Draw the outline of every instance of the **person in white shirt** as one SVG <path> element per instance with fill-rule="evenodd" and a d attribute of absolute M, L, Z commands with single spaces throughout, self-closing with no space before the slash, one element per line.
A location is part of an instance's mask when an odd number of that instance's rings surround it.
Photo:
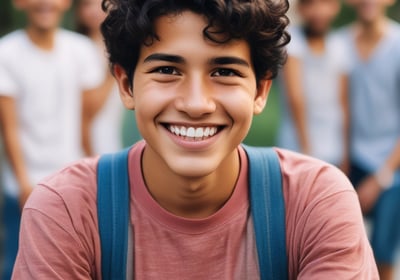
<path fill-rule="evenodd" d="M 5 261 L 2 279 L 10 279 L 13 263 L 17 252 L 20 211 L 19 207 L 23 206 L 33 187 L 39 180 L 64 166 L 64 165 L 80 158 L 83 154 L 81 134 L 82 96 L 93 94 L 103 75 L 99 70 L 99 62 L 95 53 L 96 49 L 90 40 L 78 34 L 63 30 L 58 27 L 64 13 L 71 4 L 69 0 L 20 0 L 15 4 L 26 14 L 28 21 L 25 29 L 12 32 L 0 40 L 0 124 L 6 156 L 1 159 L 2 175 L 5 196 L 3 221 L 5 232 Z"/>
<path fill-rule="evenodd" d="M 290 31 L 292 38 L 288 46 L 288 60 L 282 72 L 281 81 L 282 101 L 283 107 L 282 120 L 278 138 L 279 146 L 314 156 L 337 166 L 347 172 L 349 167 L 348 136 L 348 122 L 347 81 L 346 75 L 347 67 L 344 44 L 340 38 L 331 31 L 331 24 L 339 11 L 340 3 L 336 0 L 299 0 L 298 5 L 298 10 L 303 22 L 300 26 L 291 26 Z"/>
<path fill-rule="evenodd" d="M 124 116 L 129 112 L 125 110 L 120 98 L 118 89 L 114 78 L 109 70 L 105 48 L 102 35 L 100 30 L 100 26 L 106 15 L 101 8 L 101 0 L 78 0 L 75 9 L 76 31 L 88 37 L 94 42 L 97 47 L 99 59 L 103 62 L 105 77 L 102 85 L 98 87 L 96 95 L 88 95 L 84 103 L 85 117 L 83 120 L 83 129 L 84 141 L 86 144 L 88 154 L 100 154 L 116 152 L 122 148 L 123 144 L 123 135 L 122 131 L 124 120 Z M 129 130 L 133 134 L 135 140 L 141 139 L 135 122 L 130 125 Z"/>

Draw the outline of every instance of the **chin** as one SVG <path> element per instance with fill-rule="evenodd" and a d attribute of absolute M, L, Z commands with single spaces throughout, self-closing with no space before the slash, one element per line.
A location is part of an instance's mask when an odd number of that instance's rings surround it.
<path fill-rule="evenodd" d="M 178 160 L 171 162 L 167 162 L 168 167 L 173 173 L 181 177 L 188 178 L 200 178 L 205 177 L 215 172 L 218 168 L 219 164 L 211 162 L 214 160 Z"/>

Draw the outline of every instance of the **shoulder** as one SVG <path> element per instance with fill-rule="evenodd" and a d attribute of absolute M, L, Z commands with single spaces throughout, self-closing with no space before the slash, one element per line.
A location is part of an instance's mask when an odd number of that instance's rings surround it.
<path fill-rule="evenodd" d="M 34 190 L 23 210 L 30 209 L 42 213 L 56 221 L 59 217 L 67 214 L 70 220 L 84 220 L 90 218 L 96 210 L 96 194 L 97 196 L 96 171 L 98 158 L 90 158 L 81 160 L 42 180 Z"/>
<path fill-rule="evenodd" d="M 400 50 L 398 47 L 400 44 L 400 24 L 394 21 L 390 21 L 389 24 L 389 30 L 388 32 L 391 37 L 392 37 L 393 41 L 392 45 L 394 49 L 394 51 L 397 50 L 397 53 L 400 54 Z"/>
<path fill-rule="evenodd" d="M 348 36 L 347 31 L 333 31 L 327 35 L 327 39 L 329 56 L 331 57 L 332 63 L 338 66 L 340 70 L 344 72 L 348 72 L 349 65 L 351 60 L 350 47 L 351 46 L 349 42 L 350 38 L 346 36 Z"/>
<path fill-rule="evenodd" d="M 297 207 L 304 210 L 322 202 L 330 197 L 343 194 L 356 198 L 355 190 L 345 175 L 335 167 L 322 161 L 290 151 L 276 148 L 276 151 L 279 157 L 281 169 L 283 185 L 286 203 L 290 207 Z"/>
<path fill-rule="evenodd" d="M 58 32 L 58 36 L 63 40 L 68 40 L 74 43 L 80 43 L 85 44 L 90 43 L 90 39 L 83 35 L 76 32 L 64 29 L 59 29 Z"/>
<path fill-rule="evenodd" d="M 298 25 L 290 25 L 288 28 L 288 32 L 290 33 L 292 41 L 293 39 L 297 41 L 297 40 L 304 39 L 304 36 L 300 26 Z"/>
<path fill-rule="evenodd" d="M 300 26 L 294 25 L 296 26 L 290 26 L 288 30 L 291 36 L 291 39 L 287 47 L 288 53 L 289 55 L 294 56 L 299 56 L 303 55 L 307 47 L 306 40 Z"/>
<path fill-rule="evenodd" d="M 17 51 L 21 46 L 26 38 L 25 39 L 25 34 L 23 30 L 18 30 L 3 36 L 0 40 L 0 56 L 2 57 L 6 57 L 11 56 L 9 55 L 17 52 Z"/>
<path fill-rule="evenodd" d="M 340 42 L 342 45 L 343 46 L 349 47 L 353 41 L 353 36 L 354 26 L 351 24 L 340 27 L 330 33 L 330 36 L 335 43 Z"/>
<path fill-rule="evenodd" d="M 74 52 L 83 53 L 91 52 L 91 53 L 96 51 L 96 47 L 92 41 L 87 37 L 78 33 L 71 31 L 63 29 L 60 29 L 58 32 L 59 39 L 62 44 L 66 45 L 74 51 Z"/>
<path fill-rule="evenodd" d="M 335 275 L 340 279 L 377 279 L 377 273 L 372 252 L 366 235 L 361 212 L 357 196 L 352 186 L 344 174 L 336 168 L 324 162 L 302 155 L 280 149 L 276 149 L 280 160 L 286 209 L 286 239 L 289 256 L 290 273 L 299 279 L 322 279 L 329 275 Z"/>
<path fill-rule="evenodd" d="M 390 20 L 389 23 L 389 27 L 394 34 L 398 37 L 400 37 L 400 23 L 396 22 L 397 21 Z"/>

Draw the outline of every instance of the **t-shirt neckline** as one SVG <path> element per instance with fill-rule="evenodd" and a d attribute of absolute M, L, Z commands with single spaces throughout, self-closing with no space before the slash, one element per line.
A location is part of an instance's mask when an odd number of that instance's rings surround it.
<path fill-rule="evenodd" d="M 238 150 L 241 163 L 239 174 L 234 190 L 231 196 L 221 209 L 209 217 L 201 219 L 190 219 L 174 215 L 163 208 L 156 202 L 149 192 L 145 184 L 142 173 L 141 162 L 141 156 L 147 143 L 143 141 L 135 145 L 129 154 L 129 167 L 131 195 L 131 209 L 134 206 L 139 207 L 152 219 L 173 231 L 190 234 L 199 234 L 214 230 L 227 224 L 249 208 L 248 189 L 248 160 L 244 150 L 239 145 Z"/>

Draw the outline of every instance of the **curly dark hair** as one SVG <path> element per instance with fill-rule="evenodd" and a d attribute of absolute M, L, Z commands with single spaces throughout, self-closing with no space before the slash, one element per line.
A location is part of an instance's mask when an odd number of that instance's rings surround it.
<path fill-rule="evenodd" d="M 286 15 L 289 6 L 287 0 L 103 0 L 102 6 L 104 11 L 108 14 L 101 27 L 108 53 L 111 66 L 118 64 L 125 70 L 128 76 L 133 78 L 133 73 L 136 66 L 141 46 L 146 45 L 151 45 L 158 37 L 155 31 L 154 24 L 155 20 L 161 16 L 180 13 L 186 10 L 203 15 L 208 21 L 208 25 L 203 31 L 205 38 L 222 44 L 232 39 L 243 39 L 247 41 L 250 47 L 252 62 L 254 66 L 257 81 L 266 77 L 270 79 L 274 78 L 286 59 L 285 45 L 290 41 L 290 37 L 286 30 L 289 21 Z"/>

